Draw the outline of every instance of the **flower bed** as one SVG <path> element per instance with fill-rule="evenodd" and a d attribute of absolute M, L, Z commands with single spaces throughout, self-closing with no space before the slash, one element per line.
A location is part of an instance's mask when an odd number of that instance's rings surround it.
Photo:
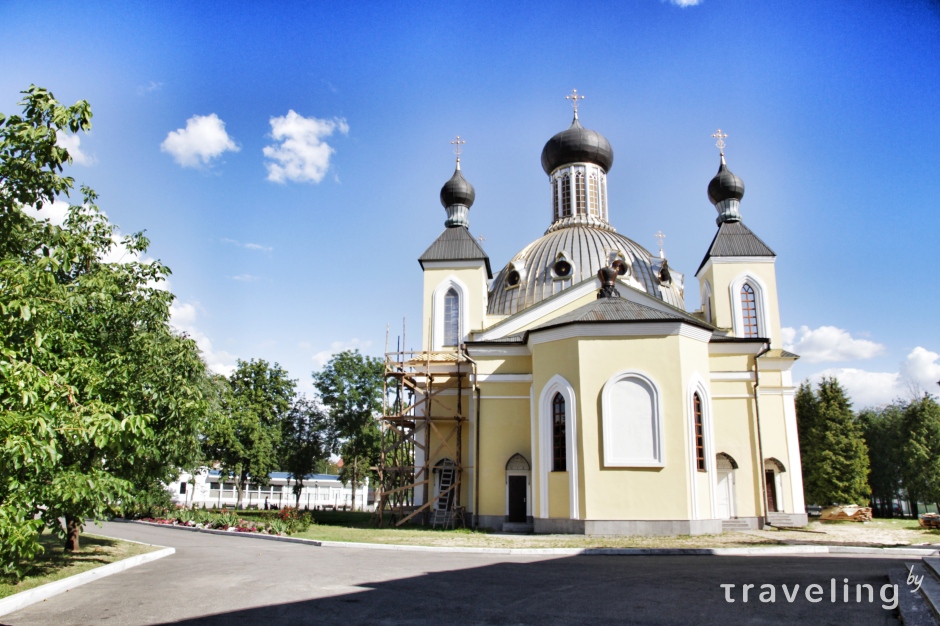
<path fill-rule="evenodd" d="M 240 518 L 236 512 L 227 511 L 218 513 L 202 510 L 195 510 L 180 508 L 174 512 L 166 511 L 166 516 L 152 517 L 140 517 L 141 521 L 158 524 L 249 533 L 258 533 L 276 535 L 289 535 L 307 530 L 313 521 L 308 513 L 301 513 L 295 509 L 286 508 L 266 514 L 262 521 L 247 520 Z"/>

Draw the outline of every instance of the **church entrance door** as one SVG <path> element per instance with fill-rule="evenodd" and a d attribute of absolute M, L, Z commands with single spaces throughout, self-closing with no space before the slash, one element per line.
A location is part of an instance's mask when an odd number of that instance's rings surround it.
<path fill-rule="evenodd" d="M 733 475 L 732 470 L 725 470 L 719 469 L 717 473 L 717 488 L 716 501 L 718 517 L 722 519 L 731 519 L 733 515 Z"/>
<path fill-rule="evenodd" d="M 508 478 L 508 522 L 513 523 L 525 523 L 527 520 L 526 510 L 527 482 L 527 476 L 522 476 L 510 475 Z"/>
<path fill-rule="evenodd" d="M 765 470 L 765 480 L 767 495 L 767 500 L 768 512 L 778 512 L 775 473 L 773 470 Z"/>

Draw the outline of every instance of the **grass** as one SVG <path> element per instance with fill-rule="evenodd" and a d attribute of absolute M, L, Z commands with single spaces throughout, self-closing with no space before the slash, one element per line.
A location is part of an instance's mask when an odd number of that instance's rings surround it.
<path fill-rule="evenodd" d="M 157 547 L 86 534 L 82 534 L 80 540 L 81 550 L 76 554 L 65 553 L 62 539 L 45 532 L 39 539 L 45 550 L 33 563 L 27 575 L 15 583 L 5 580 L 0 580 L 0 599 L 5 597 L 133 556 L 154 551 Z"/>

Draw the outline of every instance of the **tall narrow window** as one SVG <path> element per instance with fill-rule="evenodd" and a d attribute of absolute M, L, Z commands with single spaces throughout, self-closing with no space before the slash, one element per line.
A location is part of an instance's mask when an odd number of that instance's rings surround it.
<path fill-rule="evenodd" d="M 566 471 L 567 467 L 566 460 L 566 446 L 565 401 L 563 397 L 560 393 L 556 393 L 552 401 L 553 435 L 553 471 Z"/>
<path fill-rule="evenodd" d="M 704 444 L 704 433 L 702 403 L 701 398 L 698 392 L 693 393 L 693 407 L 695 434 L 696 456 L 697 467 L 699 471 L 706 471 Z"/>
<path fill-rule="evenodd" d="M 458 346 L 460 336 L 459 321 L 459 296 L 455 289 L 451 287 L 445 295 L 444 300 L 444 346 Z"/>
<path fill-rule="evenodd" d="M 600 212 L 599 210 L 598 191 L 598 183 L 596 175 L 591 175 L 588 179 L 588 208 L 590 216 L 598 216 Z"/>
<path fill-rule="evenodd" d="M 583 172 L 578 172 L 575 176 L 575 187 L 576 209 L 575 213 L 581 215 L 585 214 L 585 178 Z"/>
<path fill-rule="evenodd" d="M 562 192 L 561 196 L 562 208 L 562 216 L 567 217 L 571 216 L 571 192 L 570 177 L 566 174 L 562 179 L 562 186 L 561 184 Z"/>
<path fill-rule="evenodd" d="M 553 182 L 551 186 L 552 191 L 553 207 L 553 221 L 557 221 L 560 219 L 559 202 L 559 193 L 558 186 Z"/>
<path fill-rule="evenodd" d="M 753 287 L 749 284 L 745 283 L 741 289 L 741 302 L 743 329 L 743 336 L 747 338 L 759 337 L 757 317 L 756 298 Z"/>

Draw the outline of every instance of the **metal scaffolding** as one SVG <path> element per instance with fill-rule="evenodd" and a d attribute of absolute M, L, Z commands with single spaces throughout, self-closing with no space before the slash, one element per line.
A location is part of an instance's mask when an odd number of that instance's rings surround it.
<path fill-rule="evenodd" d="M 387 352 L 385 359 L 385 381 L 383 414 L 381 418 L 382 448 L 377 470 L 379 491 L 377 495 L 376 522 L 381 526 L 393 523 L 397 526 L 416 519 L 447 527 L 465 523 L 465 507 L 461 503 L 461 485 L 465 477 L 463 438 L 469 419 L 469 407 L 476 381 L 476 363 L 457 350 L 445 352 L 411 351 Z M 454 462 L 432 466 L 432 461 L 442 452 Z M 442 401 L 442 393 L 456 389 L 455 403 Z M 440 477 L 438 493 L 434 493 L 436 472 Z"/>

